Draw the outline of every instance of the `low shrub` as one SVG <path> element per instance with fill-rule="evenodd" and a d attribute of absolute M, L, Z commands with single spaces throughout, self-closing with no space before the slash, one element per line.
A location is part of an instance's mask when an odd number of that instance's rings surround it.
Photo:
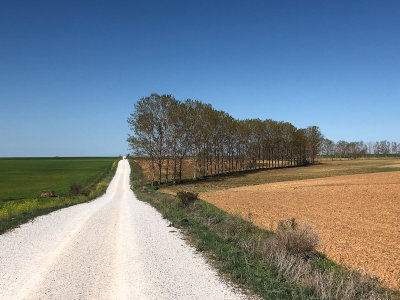
<path fill-rule="evenodd" d="M 89 194 L 88 188 L 87 190 L 82 184 L 78 182 L 75 182 L 70 185 L 69 193 L 74 196 L 82 194 L 83 195 L 88 196 Z"/>
<path fill-rule="evenodd" d="M 106 182 L 102 182 L 98 183 L 96 187 L 95 192 L 97 192 L 97 194 L 95 195 L 97 195 L 105 193 L 108 187 L 108 183 Z"/>
<path fill-rule="evenodd" d="M 277 245 L 282 247 L 286 249 L 289 253 L 302 256 L 304 257 L 308 257 L 317 252 L 317 248 L 320 244 L 320 240 L 318 236 L 311 226 L 307 224 L 301 224 L 297 223 L 295 219 L 293 218 L 289 220 L 279 221 L 277 231 L 276 233 Z"/>
<path fill-rule="evenodd" d="M 177 194 L 177 196 L 180 201 L 182 205 L 182 206 L 186 207 L 195 202 L 198 198 L 198 193 L 189 192 L 185 191 L 179 191 Z"/>

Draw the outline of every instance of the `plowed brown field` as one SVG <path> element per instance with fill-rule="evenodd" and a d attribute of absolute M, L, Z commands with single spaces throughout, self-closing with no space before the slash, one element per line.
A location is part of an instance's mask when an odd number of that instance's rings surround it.
<path fill-rule="evenodd" d="M 222 209 L 231 212 L 238 212 L 245 216 L 251 213 L 253 222 L 260 227 L 270 229 L 271 225 L 279 220 L 295 217 L 298 221 L 304 221 L 313 225 L 323 241 L 322 251 L 335 261 L 378 277 L 391 288 L 400 289 L 400 172 L 378 173 L 341 176 L 325 178 L 294 181 L 241 187 L 211 192 L 201 193 L 200 197 Z"/>

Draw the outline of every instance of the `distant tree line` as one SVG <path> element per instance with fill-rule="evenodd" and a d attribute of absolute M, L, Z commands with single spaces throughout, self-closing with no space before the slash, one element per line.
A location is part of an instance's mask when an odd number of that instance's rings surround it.
<path fill-rule="evenodd" d="M 132 133 L 127 139 L 133 154 L 148 158 L 152 174 L 152 182 L 176 182 L 182 180 L 183 161 L 191 158 L 193 169 L 193 178 L 245 170 L 305 165 L 314 163 L 315 157 L 320 151 L 323 139 L 320 129 L 316 126 L 299 129 L 287 122 L 255 119 L 237 120 L 225 112 L 214 109 L 210 104 L 206 104 L 200 101 L 188 99 L 183 102 L 175 99 L 172 95 L 165 95 L 151 94 L 150 96 L 142 98 L 134 105 L 134 111 L 127 120 Z"/>
<path fill-rule="evenodd" d="M 357 158 L 375 155 L 376 156 L 390 156 L 388 155 L 397 156 L 400 152 L 400 143 L 394 142 L 390 142 L 386 140 L 382 141 L 364 143 L 363 141 L 353 142 L 349 142 L 341 140 L 336 143 L 328 139 L 323 138 L 321 145 L 320 152 L 319 154 L 325 156 L 333 158 L 352 158 L 357 159 Z"/>

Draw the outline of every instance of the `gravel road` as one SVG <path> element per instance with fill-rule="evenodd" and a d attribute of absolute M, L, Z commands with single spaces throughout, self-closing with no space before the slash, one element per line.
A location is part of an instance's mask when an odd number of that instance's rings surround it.
<path fill-rule="evenodd" d="M 182 235 L 165 221 L 157 211 L 147 204 L 137 200 L 129 186 L 130 167 L 127 160 L 121 160 L 116 173 L 105 195 L 91 202 L 70 207 L 37 218 L 33 221 L 0 236 L 0 299 L 245 299 L 244 295 L 222 282 L 215 271 L 206 262 L 204 258 L 182 240 Z"/>

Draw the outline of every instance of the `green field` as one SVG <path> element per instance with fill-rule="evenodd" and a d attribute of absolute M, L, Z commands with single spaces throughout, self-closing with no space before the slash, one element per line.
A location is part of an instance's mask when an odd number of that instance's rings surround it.
<path fill-rule="evenodd" d="M 68 192 L 70 185 L 74 182 L 80 182 L 84 187 L 89 187 L 101 179 L 117 158 L 113 157 L 84 157 L 58 158 L 0 158 L 0 201 L 22 199 L 39 197 L 43 190 L 52 190 L 59 195 L 64 195 Z"/>
<path fill-rule="evenodd" d="M 119 158 L 115 157 L 81 157 L 77 158 L 0 158 L 0 234 L 8 230 L 26 222 L 38 216 L 49 213 L 55 210 L 88 201 L 98 197 L 105 193 L 107 188 L 115 173 Z M 58 197 L 41 198 L 40 195 L 43 190 L 54 190 Z M 73 193 L 70 192 L 70 185 L 78 181 L 83 189 Z"/>

